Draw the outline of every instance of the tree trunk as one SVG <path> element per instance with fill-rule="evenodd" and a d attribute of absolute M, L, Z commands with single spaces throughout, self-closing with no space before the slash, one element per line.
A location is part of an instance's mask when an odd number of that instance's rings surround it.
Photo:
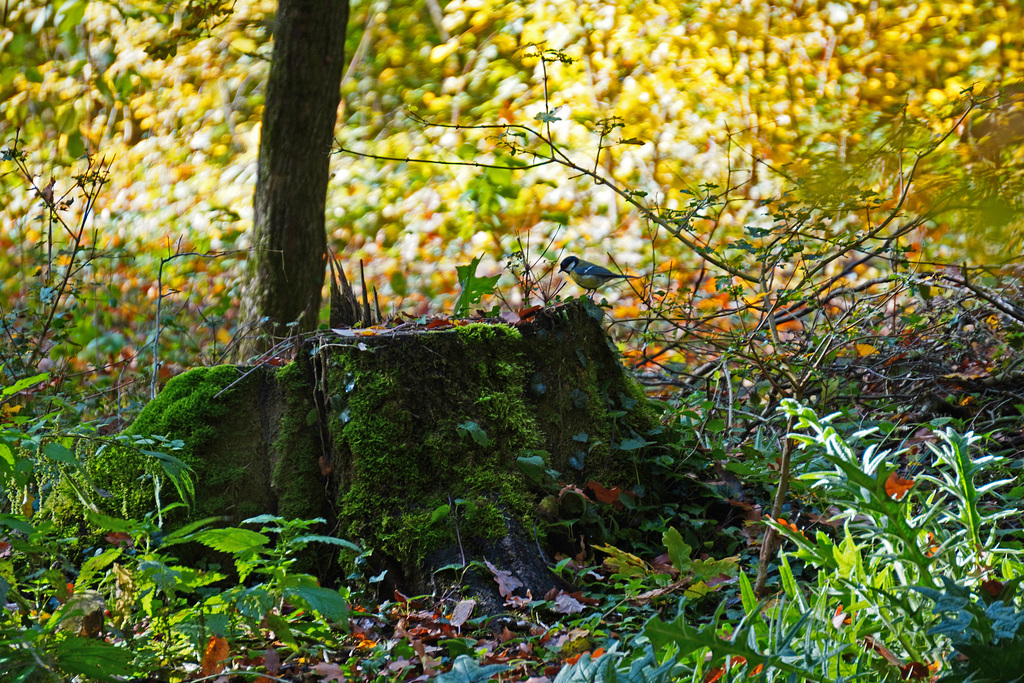
<path fill-rule="evenodd" d="M 296 331 L 307 331 L 316 328 L 324 279 L 326 247 L 325 208 L 331 148 L 340 98 L 340 82 L 343 70 L 345 33 L 349 10 L 348 0 L 280 0 L 275 24 L 273 57 L 268 81 L 259 152 L 252 243 L 242 295 L 243 328 L 250 337 L 242 353 L 254 353 L 267 349 L 275 337 L 284 337 Z"/>

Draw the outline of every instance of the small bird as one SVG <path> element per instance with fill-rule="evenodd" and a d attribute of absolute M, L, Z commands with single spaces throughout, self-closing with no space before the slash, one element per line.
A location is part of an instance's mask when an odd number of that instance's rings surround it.
<path fill-rule="evenodd" d="M 569 256 L 560 263 L 560 272 L 567 272 L 575 282 L 589 292 L 595 291 L 600 287 L 609 282 L 616 279 L 635 279 L 641 277 L 621 274 L 613 272 L 605 268 L 581 259 L 575 256 Z"/>

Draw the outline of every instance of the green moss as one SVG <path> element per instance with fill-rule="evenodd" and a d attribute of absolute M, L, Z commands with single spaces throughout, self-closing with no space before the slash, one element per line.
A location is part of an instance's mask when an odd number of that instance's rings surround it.
<path fill-rule="evenodd" d="M 474 534 L 492 541 L 496 541 L 503 537 L 507 532 L 504 516 L 498 506 L 485 497 L 478 497 L 465 507 L 463 526 Z"/>
<path fill-rule="evenodd" d="M 192 468 L 195 477 L 196 507 L 187 515 L 193 519 L 228 514 L 237 520 L 267 511 L 263 487 L 258 486 L 267 475 L 261 476 L 253 459 L 259 447 L 255 438 L 261 432 L 240 416 L 258 417 L 259 385 L 264 378 L 261 371 L 252 373 L 243 379 L 242 371 L 231 365 L 209 368 L 196 368 L 172 379 L 158 396 L 148 404 L 125 433 L 140 436 L 166 436 L 183 441 L 183 449 L 170 453 Z M 162 477 L 161 501 L 164 506 L 179 499 L 155 459 L 132 449 L 112 448 L 89 460 L 89 470 L 96 484 L 112 493 L 108 506 L 115 514 L 138 519 L 155 509 L 153 477 Z M 183 515 L 175 514 L 173 519 L 181 521 Z"/>
<path fill-rule="evenodd" d="M 347 386 L 349 390 L 330 398 L 332 424 L 348 421 L 334 433 L 334 447 L 344 465 L 337 506 L 344 534 L 367 542 L 401 561 L 416 563 L 427 553 L 455 541 L 454 525 L 428 522 L 436 506 L 458 499 L 475 500 L 476 522 L 461 531 L 494 541 L 506 533 L 498 504 L 521 516 L 530 509 L 529 494 L 515 465 L 515 453 L 525 446 L 540 445 L 542 438 L 524 400 L 525 359 L 514 346 L 520 337 L 517 331 L 508 327 L 476 324 L 445 332 L 391 340 L 367 351 L 350 351 L 332 355 L 332 387 Z M 482 445 L 458 427 L 472 420 L 487 434 L 487 445 Z"/>
<path fill-rule="evenodd" d="M 325 497 L 310 494 L 323 489 L 323 477 L 319 465 L 320 456 L 324 455 L 317 428 L 310 424 L 310 416 L 315 414 L 312 385 L 307 364 L 296 361 L 281 368 L 276 375 L 277 383 L 283 394 L 283 410 L 280 420 L 280 430 L 274 446 L 279 458 L 274 473 L 274 481 L 278 499 L 277 513 L 284 517 L 296 519 L 309 519 L 328 516 Z"/>

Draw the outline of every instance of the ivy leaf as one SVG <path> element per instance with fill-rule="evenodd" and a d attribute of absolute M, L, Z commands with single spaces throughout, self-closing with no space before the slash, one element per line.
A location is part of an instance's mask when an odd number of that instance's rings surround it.
<path fill-rule="evenodd" d="M 474 658 L 468 655 L 460 655 L 455 661 L 450 671 L 439 675 L 435 680 L 439 683 L 484 683 L 496 675 L 509 670 L 508 666 L 501 664 L 492 664 L 481 667 Z"/>

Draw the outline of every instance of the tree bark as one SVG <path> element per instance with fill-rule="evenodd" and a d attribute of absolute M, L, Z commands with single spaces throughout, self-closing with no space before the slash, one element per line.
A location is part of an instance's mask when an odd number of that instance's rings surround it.
<path fill-rule="evenodd" d="M 242 298 L 243 327 L 248 341 L 241 346 L 245 355 L 264 351 L 276 339 L 316 328 L 320 306 L 326 255 L 325 208 L 330 156 L 340 97 L 340 83 L 344 65 L 344 43 L 349 10 L 348 0 L 280 0 L 275 24 L 274 47 L 261 132 L 252 240 Z"/>

